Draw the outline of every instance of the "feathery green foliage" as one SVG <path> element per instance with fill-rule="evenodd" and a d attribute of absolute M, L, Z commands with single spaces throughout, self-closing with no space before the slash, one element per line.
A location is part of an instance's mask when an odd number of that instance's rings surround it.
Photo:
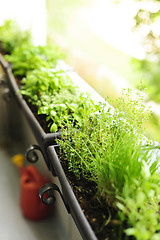
<path fill-rule="evenodd" d="M 128 91 L 125 97 L 118 98 L 117 105 L 117 109 L 113 112 L 110 107 L 107 111 L 107 106 L 104 104 L 95 105 L 92 101 L 92 107 L 90 107 L 92 114 L 88 112 L 88 103 L 83 112 L 83 119 L 81 119 L 81 127 L 79 131 L 76 130 L 77 126 L 75 126 L 71 123 L 68 123 L 67 127 L 72 133 L 71 138 L 74 144 L 70 144 L 70 139 L 66 139 L 65 134 L 64 136 L 65 142 L 61 141 L 63 150 L 68 157 L 70 169 L 76 173 L 79 178 L 82 175 L 89 178 L 93 177 L 93 179 L 97 182 L 99 190 L 108 200 L 113 195 L 121 193 L 126 179 L 135 178 L 140 176 L 139 174 L 142 163 L 138 161 L 142 150 L 141 147 L 144 140 L 142 133 L 143 133 L 143 128 L 142 124 L 144 119 L 146 117 L 144 113 L 145 108 L 143 104 L 140 103 L 138 99 L 133 100 L 129 98 Z M 140 121 L 140 115 L 143 115 L 144 115 Z"/>
<path fill-rule="evenodd" d="M 118 209 L 121 221 L 127 220 L 131 227 L 125 231 L 128 236 L 134 236 L 139 240 L 159 239 L 159 212 L 160 190 L 159 183 L 160 177 L 158 173 L 159 156 L 157 155 L 152 163 L 152 157 L 150 150 L 142 147 L 146 141 L 143 135 L 143 121 L 148 118 L 149 112 L 141 102 L 142 100 L 138 93 L 136 100 L 130 99 L 130 91 L 117 100 L 117 107 L 114 112 L 103 104 L 92 106 L 92 111 L 95 110 L 92 117 L 88 114 L 83 114 L 83 118 L 80 131 L 75 129 L 72 123 L 68 123 L 68 128 L 71 132 L 71 138 L 67 138 L 68 132 L 64 133 L 64 140 L 59 140 L 62 150 L 65 154 L 68 160 L 70 170 L 74 172 L 78 178 L 83 178 L 97 182 L 97 195 L 106 200 L 106 204 Z"/>

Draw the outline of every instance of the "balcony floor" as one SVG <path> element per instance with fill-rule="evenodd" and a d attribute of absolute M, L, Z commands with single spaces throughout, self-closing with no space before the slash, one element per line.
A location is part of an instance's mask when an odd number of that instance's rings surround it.
<path fill-rule="evenodd" d="M 5 146 L 0 143 L 0 239 L 9 240 L 21 240 L 23 237 L 23 240 L 45 240 L 43 239 L 50 240 L 65 240 L 66 238 L 64 235 L 62 226 L 60 220 L 56 214 L 53 214 L 48 218 L 44 220 L 35 222 L 34 221 L 30 221 L 26 219 L 22 216 L 21 211 L 19 205 L 19 182 L 20 178 L 18 170 L 12 163 L 11 160 L 12 157 L 16 151 L 13 145 L 6 144 Z"/>

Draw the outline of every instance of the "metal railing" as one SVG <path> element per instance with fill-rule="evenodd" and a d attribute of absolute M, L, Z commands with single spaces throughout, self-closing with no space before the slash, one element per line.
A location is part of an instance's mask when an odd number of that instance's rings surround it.
<path fill-rule="evenodd" d="M 27 120 L 38 143 L 38 145 L 32 145 L 27 149 L 26 153 L 26 157 L 29 162 L 34 163 L 39 160 L 36 151 L 40 151 L 49 170 L 52 172 L 53 176 L 57 176 L 61 185 L 62 194 L 57 185 L 50 183 L 42 187 L 40 191 L 40 196 L 42 200 L 45 204 L 52 204 L 55 200 L 54 191 L 58 191 L 60 195 L 68 213 L 72 216 L 77 227 L 81 235 L 84 240 L 95 240 L 97 239 L 80 206 L 66 177 L 55 149 L 55 138 L 60 137 L 60 133 L 45 133 L 37 120 L 20 93 L 18 86 L 12 73 L 11 67 L 4 59 L 2 55 L 0 55 L 0 63 L 5 73 L 6 77 L 6 82 L 7 84 L 5 89 L 8 89 L 8 93 L 10 97 L 16 99 L 17 103 Z M 45 192 L 48 192 L 48 199 L 44 199 L 43 196 Z"/>

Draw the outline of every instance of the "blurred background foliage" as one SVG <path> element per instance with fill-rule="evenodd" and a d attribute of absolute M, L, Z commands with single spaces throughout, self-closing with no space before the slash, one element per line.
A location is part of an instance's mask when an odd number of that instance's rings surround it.
<path fill-rule="evenodd" d="M 107 17 L 109 5 L 105 5 L 106 1 L 100 0 L 58 0 L 47 0 L 47 15 L 48 39 L 56 41 L 66 53 L 66 62 L 73 67 L 76 72 L 82 77 L 95 89 L 104 97 L 108 96 L 114 99 L 121 93 L 122 88 L 134 88 L 144 92 L 145 101 L 155 103 L 152 120 L 146 126 L 147 130 L 146 135 L 150 138 L 160 141 L 160 121 L 158 112 L 160 101 L 160 70 L 159 66 L 160 62 L 160 0 L 128 0 L 128 6 L 126 0 L 121 0 L 117 1 L 111 0 L 107 0 L 117 6 L 112 9 L 112 14 Z M 110 38 L 111 32 L 109 28 L 118 34 L 114 36 L 113 41 L 117 38 L 117 42 L 124 34 L 124 46 L 130 43 L 123 31 L 124 26 L 120 21 L 124 16 L 124 21 L 128 21 L 125 18 L 125 12 L 129 11 L 134 1 L 135 7 L 135 11 L 133 15 L 133 23 L 131 27 L 131 32 L 138 34 L 139 40 L 144 52 L 143 57 L 135 57 L 134 54 L 129 54 L 103 38 L 93 30 L 89 24 L 91 13 L 94 9 L 94 25 L 98 22 L 97 29 L 103 27 L 104 34 Z M 123 1 L 126 7 L 122 13 L 122 8 L 114 11 Z M 106 10 L 106 15 L 101 22 L 102 15 L 105 15 Z M 135 48 L 132 52 L 139 50 Z M 100 4 L 103 7 L 99 10 Z M 132 42 L 129 47 L 132 48 Z M 97 6 L 97 12 L 95 9 Z"/>
<path fill-rule="evenodd" d="M 141 72 L 143 80 L 144 87 L 148 89 L 148 93 L 150 98 L 155 101 L 159 103 L 160 103 L 160 66 L 160 27 L 159 29 L 160 23 L 160 1 L 158 0 L 153 0 L 149 2 L 153 4 L 144 4 L 138 11 L 135 17 L 135 25 L 134 30 L 138 31 L 141 36 L 141 39 L 143 44 L 145 48 L 145 58 L 141 60 L 135 59 L 132 60 L 133 65 L 135 66 L 137 71 Z"/>

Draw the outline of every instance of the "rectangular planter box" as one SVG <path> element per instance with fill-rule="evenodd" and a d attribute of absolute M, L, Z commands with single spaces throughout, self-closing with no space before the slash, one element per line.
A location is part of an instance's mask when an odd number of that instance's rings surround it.
<path fill-rule="evenodd" d="M 34 138 L 38 145 L 38 148 L 34 147 L 28 151 L 40 150 L 43 156 L 48 169 L 53 174 L 51 175 L 57 176 L 59 181 L 65 205 L 67 206 L 68 210 L 72 217 L 78 229 L 78 236 L 74 238 L 78 240 L 80 236 L 85 240 L 95 240 L 97 239 L 92 229 L 84 215 L 76 198 L 66 177 L 59 160 L 54 146 L 56 137 L 60 137 L 60 133 L 45 133 L 44 131 L 35 117 L 25 101 L 22 96 L 19 92 L 19 89 L 11 70 L 10 66 L 4 59 L 0 54 L 0 63 L 5 73 L 7 79 L 7 83 L 10 90 L 10 94 L 16 101 L 26 121 L 30 128 L 32 133 L 31 132 L 32 137 L 30 138 Z M 24 132 L 28 132 L 27 130 Z"/>

